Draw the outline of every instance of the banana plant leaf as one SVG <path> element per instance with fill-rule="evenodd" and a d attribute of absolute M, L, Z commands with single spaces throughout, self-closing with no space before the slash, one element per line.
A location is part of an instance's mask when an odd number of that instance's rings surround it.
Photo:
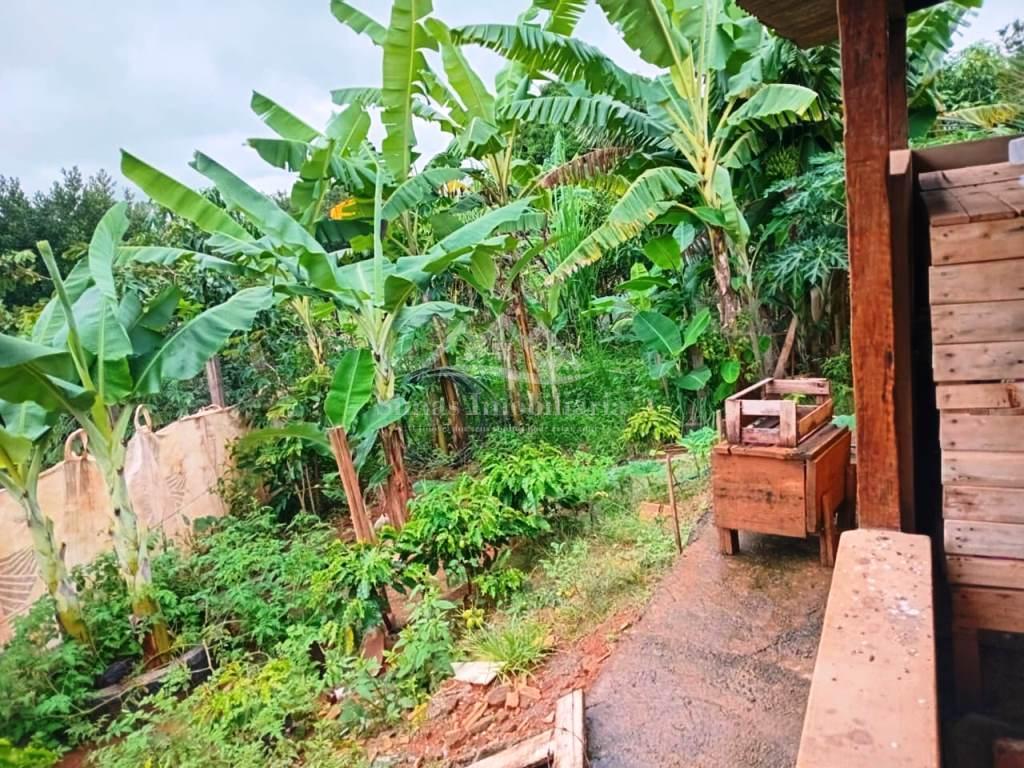
<path fill-rule="evenodd" d="M 673 360 L 681 354 L 684 348 L 682 339 L 678 325 L 674 321 L 662 314 L 654 311 L 638 312 L 633 321 L 633 330 L 637 338 L 649 349 Z"/>
<path fill-rule="evenodd" d="M 35 402 L 45 409 L 69 412 L 85 410 L 94 402 L 94 394 L 67 380 L 74 377 L 71 355 L 66 351 L 0 333 L 0 398 L 12 403 Z"/>
<path fill-rule="evenodd" d="M 324 404 L 324 409 L 330 423 L 350 431 L 360 411 L 369 401 L 372 396 L 375 372 L 372 354 L 369 349 L 350 349 L 344 354 L 337 367 Z"/>
<path fill-rule="evenodd" d="M 248 330 L 259 312 L 270 307 L 274 301 L 273 291 L 269 286 L 243 289 L 223 303 L 208 309 L 182 326 L 172 334 L 151 354 L 141 359 L 135 378 L 135 394 L 157 394 L 164 379 L 183 380 L 196 376 L 210 358 L 217 354 L 233 333 Z"/>
<path fill-rule="evenodd" d="M 205 232 L 212 234 L 221 233 L 244 241 L 252 239 L 248 232 L 224 210 L 203 196 L 122 149 L 121 171 L 124 175 L 155 201 L 193 223 Z"/>

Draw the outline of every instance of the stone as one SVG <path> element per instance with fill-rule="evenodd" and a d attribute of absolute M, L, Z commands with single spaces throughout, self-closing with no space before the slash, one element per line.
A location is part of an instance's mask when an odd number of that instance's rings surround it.
<path fill-rule="evenodd" d="M 497 676 L 501 669 L 501 664 L 497 662 L 474 661 L 472 662 L 459 662 L 452 665 L 455 679 L 459 681 L 481 686 L 489 685 Z"/>
<path fill-rule="evenodd" d="M 504 705 L 511 689 L 506 685 L 499 685 L 489 691 L 486 696 L 486 700 L 489 706 L 496 707 Z"/>

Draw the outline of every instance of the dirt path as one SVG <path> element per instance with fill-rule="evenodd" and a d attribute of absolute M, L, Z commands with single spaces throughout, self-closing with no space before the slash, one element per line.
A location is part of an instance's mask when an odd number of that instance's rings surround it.
<path fill-rule="evenodd" d="M 718 554 L 716 530 L 706 521 L 689 547 L 660 584 L 642 618 L 625 635 L 587 693 L 587 723 L 591 765 L 595 768 L 644 768 L 682 766 L 689 768 L 790 768 L 795 760 L 831 572 L 818 566 L 817 542 L 752 536 L 741 536 L 742 555 L 730 558 Z"/>

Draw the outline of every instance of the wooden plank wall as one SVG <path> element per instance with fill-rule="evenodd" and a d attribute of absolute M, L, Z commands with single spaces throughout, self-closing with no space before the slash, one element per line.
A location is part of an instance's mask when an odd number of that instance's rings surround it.
<path fill-rule="evenodd" d="M 940 430 L 945 565 L 952 598 L 955 678 L 961 705 L 969 709 L 980 702 L 983 693 L 978 630 L 1024 632 L 1024 216 L 1024 200 L 1015 181 L 1021 170 L 1008 164 L 1004 162 L 935 171 L 921 177 L 922 196 L 929 211 L 931 266 L 929 270 L 933 366 Z"/>

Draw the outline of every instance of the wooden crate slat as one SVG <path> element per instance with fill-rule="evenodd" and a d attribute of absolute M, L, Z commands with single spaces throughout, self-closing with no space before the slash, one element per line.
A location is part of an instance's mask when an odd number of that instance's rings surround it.
<path fill-rule="evenodd" d="M 724 454 L 716 452 L 712 455 L 715 524 L 719 527 L 801 537 L 806 535 L 806 505 L 804 493 L 804 467 L 802 463 L 754 456 Z"/>
<path fill-rule="evenodd" d="M 937 344 L 1024 340 L 1024 299 L 1018 300 L 941 305 L 934 306 L 931 311 L 933 342 Z"/>
<path fill-rule="evenodd" d="M 945 553 L 950 554 L 972 555 L 984 557 L 997 557 L 1017 559 L 1024 559 L 1024 525 L 1004 523 L 952 520 L 946 519 L 944 523 L 944 533 Z"/>
<path fill-rule="evenodd" d="M 769 379 L 764 387 L 766 394 L 795 394 L 818 395 L 831 395 L 831 384 L 826 378 L 797 378 L 795 379 Z"/>
<path fill-rule="evenodd" d="M 781 410 L 788 401 L 780 400 L 740 400 L 742 416 L 778 416 Z"/>
<path fill-rule="evenodd" d="M 958 200 L 970 217 L 971 222 L 991 221 L 1016 217 L 1016 211 L 1000 200 L 997 196 L 992 195 L 985 188 L 960 188 L 955 192 Z"/>
<path fill-rule="evenodd" d="M 797 429 L 798 434 L 802 437 L 809 434 L 819 427 L 829 422 L 832 418 L 834 410 L 834 406 L 831 399 L 814 408 L 803 416 L 799 418 Z"/>
<path fill-rule="evenodd" d="M 808 461 L 806 471 L 806 528 L 808 533 L 817 533 L 823 529 L 822 510 L 825 497 L 832 495 L 845 500 L 848 491 L 846 484 L 852 434 L 844 429 L 844 436 L 833 443 L 815 459 Z"/>
<path fill-rule="evenodd" d="M 929 222 L 932 227 L 944 227 L 952 225 L 965 224 L 970 222 L 970 218 L 957 198 L 946 190 L 938 188 L 922 192 L 922 197 L 928 210 Z"/>
<path fill-rule="evenodd" d="M 1024 488 L 994 487 L 949 484 L 943 488 L 943 518 L 970 521 L 985 521 L 1024 524 Z"/>
<path fill-rule="evenodd" d="M 956 587 L 952 588 L 953 600 L 954 628 L 976 628 L 1019 633 L 1024 631 L 1024 590 L 1012 590 L 999 588 L 971 587 Z"/>
<path fill-rule="evenodd" d="M 1024 589 L 1024 560 L 957 555 L 947 555 L 946 560 L 946 573 L 949 584 L 957 584 L 1015 589 Z"/>
<path fill-rule="evenodd" d="M 1024 221 L 1020 217 L 998 221 L 971 223 L 954 226 L 933 227 L 930 232 L 931 252 L 931 264 L 937 266 L 1008 260 L 1022 257 L 1021 237 L 1024 232 Z"/>
<path fill-rule="evenodd" d="M 1011 415 L 983 415 L 947 411 L 940 415 L 940 444 L 943 449 L 995 451 L 1024 451 L 1024 415 L 1014 410 Z"/>
<path fill-rule="evenodd" d="M 986 188 L 990 193 L 996 196 L 1005 204 L 1009 207 L 1015 210 L 1018 216 L 1024 215 L 1024 188 L 1019 179 L 1014 179 L 986 186 Z"/>
<path fill-rule="evenodd" d="M 1024 487 L 1024 453 L 945 450 L 942 456 L 942 479 L 944 484 L 962 484 L 982 486 Z"/>
<path fill-rule="evenodd" d="M 1024 270 L 1017 259 L 983 262 L 972 264 L 958 264 L 942 266 L 931 266 L 930 271 L 930 297 L 932 305 L 993 301 L 1016 300 L 1024 297 Z"/>
<path fill-rule="evenodd" d="M 933 349 L 933 362 L 934 378 L 935 382 L 1024 379 L 1024 341 L 1011 341 L 1007 342 L 986 342 L 980 343 L 935 345 Z"/>
<path fill-rule="evenodd" d="M 949 189 L 995 184 L 1010 180 L 1015 180 L 1022 175 L 1020 166 L 1012 165 L 1008 162 L 973 165 L 955 169 L 928 172 L 920 174 L 918 181 L 922 190 Z"/>
<path fill-rule="evenodd" d="M 940 384 L 937 388 L 937 405 L 940 410 L 1024 408 L 1024 382 L 1000 382 L 998 383 Z"/>

